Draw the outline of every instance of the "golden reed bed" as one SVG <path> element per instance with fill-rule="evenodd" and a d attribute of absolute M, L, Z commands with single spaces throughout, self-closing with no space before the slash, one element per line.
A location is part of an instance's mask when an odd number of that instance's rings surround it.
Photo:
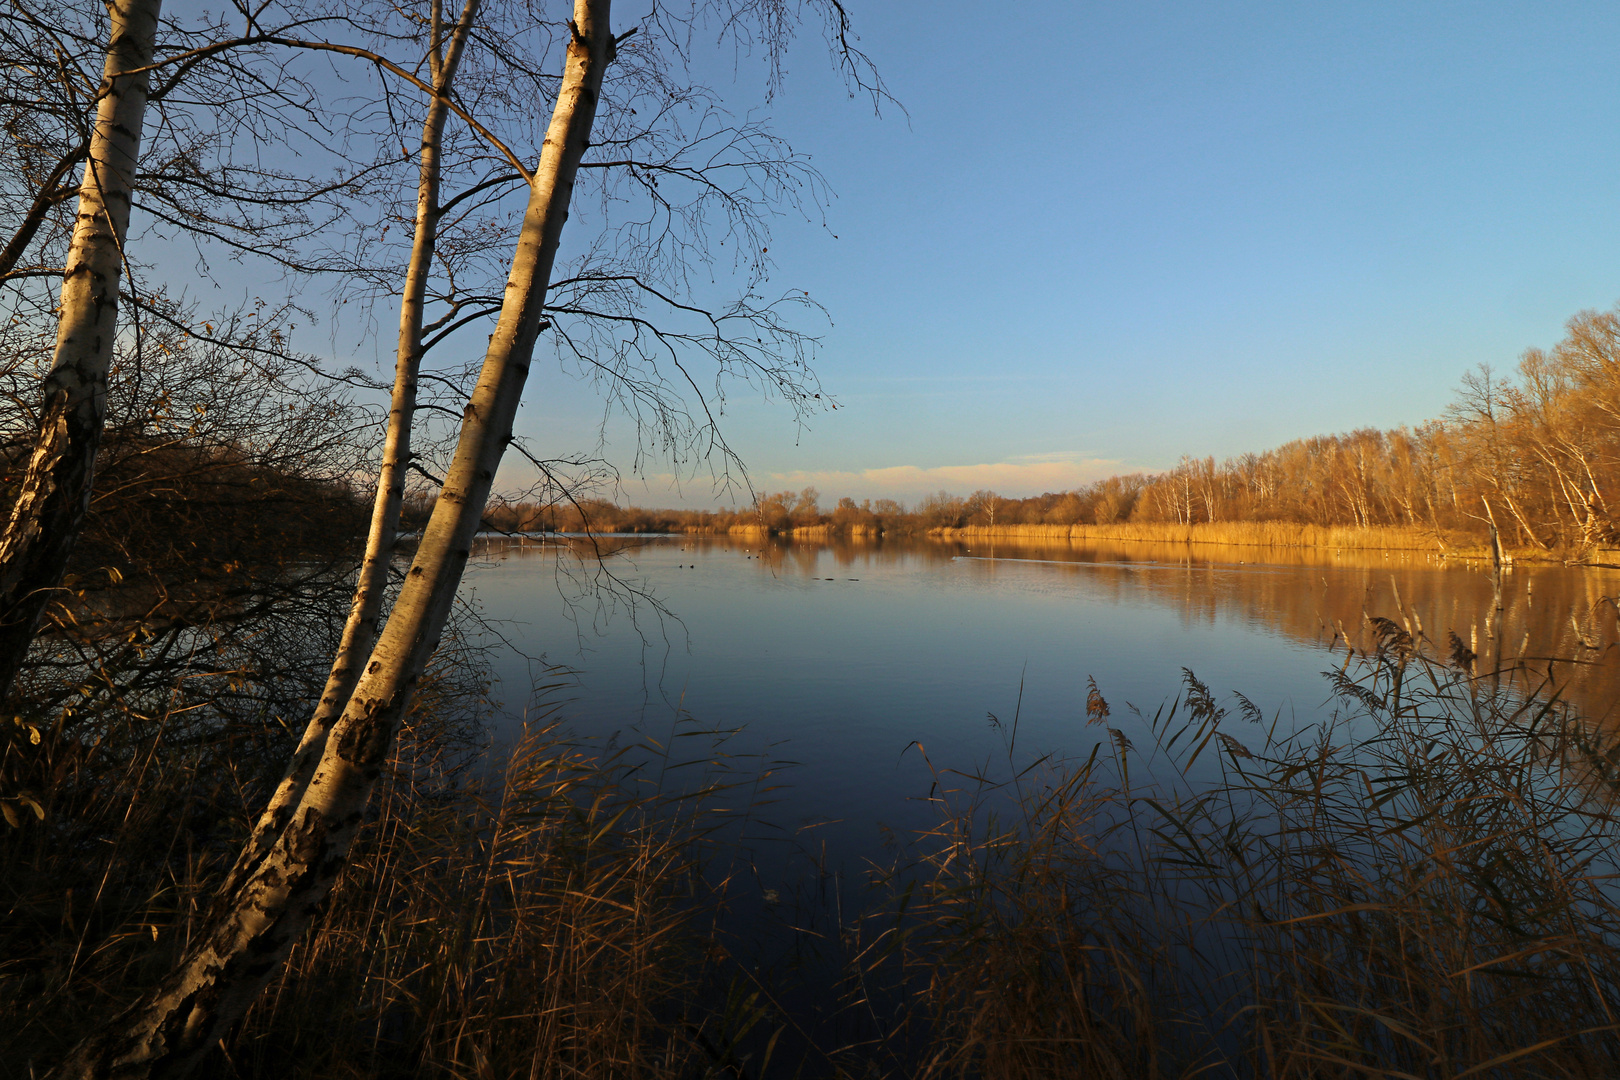
<path fill-rule="evenodd" d="M 929 535 L 949 539 L 1004 538 L 1008 539 L 1092 541 L 1099 540 L 1142 541 L 1160 543 L 1215 544 L 1241 546 L 1353 548 L 1358 549 L 1440 551 L 1447 549 L 1431 532 L 1393 527 L 1334 527 L 1281 522 L 1238 522 L 1230 523 L 1120 523 L 1108 525 L 1020 525 L 976 526 L 930 530 Z"/>

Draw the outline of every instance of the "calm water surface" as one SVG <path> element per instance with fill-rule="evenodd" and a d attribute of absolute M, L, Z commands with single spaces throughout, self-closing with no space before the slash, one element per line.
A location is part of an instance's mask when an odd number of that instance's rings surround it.
<path fill-rule="evenodd" d="M 1422 557 L 1150 545 L 772 544 L 749 539 L 613 538 L 612 583 L 554 542 L 488 541 L 466 581 L 507 641 L 496 648 L 497 687 L 515 731 L 541 660 L 577 671 L 563 694 L 563 716 L 581 734 L 666 737 L 681 713 L 708 727 L 744 729 L 734 748 L 796 763 L 768 816 L 783 835 L 847 861 L 874 855 L 880 824 L 903 830 L 922 825 L 930 774 L 916 743 L 936 767 L 971 768 L 1004 754 L 1004 736 L 1016 714 L 1018 755 L 1051 751 L 1084 757 L 1106 732 L 1084 722 L 1088 675 L 1114 707 L 1113 724 L 1136 735 L 1127 702 L 1150 714 L 1178 694 L 1187 667 L 1222 699 L 1239 690 L 1286 730 L 1319 721 L 1329 694 L 1320 672 L 1343 658 L 1326 650 L 1341 629 L 1359 640 L 1364 614 L 1403 620 L 1441 643 L 1453 631 L 1488 663 L 1528 656 L 1539 669 L 1550 656 L 1567 693 L 1595 723 L 1608 724 L 1620 699 L 1620 650 L 1615 650 L 1620 571 L 1523 566 L 1503 575 L 1498 589 L 1485 571 Z M 1222 728 L 1243 740 L 1246 724 L 1234 714 Z"/>

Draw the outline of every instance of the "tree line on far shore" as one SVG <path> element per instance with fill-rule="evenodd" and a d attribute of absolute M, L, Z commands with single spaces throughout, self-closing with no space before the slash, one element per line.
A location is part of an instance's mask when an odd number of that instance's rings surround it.
<path fill-rule="evenodd" d="M 1284 522 L 1333 527 L 1402 529 L 1426 535 L 1439 545 L 1480 543 L 1497 530 L 1505 547 L 1567 557 L 1620 544 L 1620 523 L 1608 499 L 1620 497 L 1620 309 L 1585 311 L 1568 320 L 1565 336 L 1551 350 L 1528 349 L 1510 378 L 1483 365 L 1465 375 L 1444 415 L 1412 428 L 1366 429 L 1294 440 L 1277 448 L 1225 459 L 1185 457 L 1168 471 L 1114 476 L 1072 490 L 1014 499 L 983 489 L 965 497 L 942 491 L 908 506 L 892 499 L 840 499 L 828 510 L 816 488 L 759 494 L 753 505 L 735 510 L 647 510 L 600 500 L 552 506 L 531 502 L 493 505 L 486 519 L 492 527 L 510 531 L 727 531 L 740 528 L 785 535 L 803 529 L 829 533 L 902 534 L 971 527 Z"/>

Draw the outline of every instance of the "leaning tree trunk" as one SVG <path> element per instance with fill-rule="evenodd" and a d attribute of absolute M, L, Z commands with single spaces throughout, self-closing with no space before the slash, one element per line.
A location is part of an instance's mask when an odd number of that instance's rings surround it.
<path fill-rule="evenodd" d="M 437 6 L 429 51 L 434 96 L 423 124 L 414 241 L 402 291 L 395 378 L 368 536 L 351 606 L 325 687 L 285 774 L 260 817 L 224 887 L 233 890 L 262 859 L 288 821 L 318 763 L 333 723 L 343 714 L 375 639 L 397 538 L 406 474 L 412 457 L 411 440 L 423 343 L 424 310 L 427 287 L 435 252 L 440 209 L 443 134 L 450 111 L 450 91 L 481 0 L 467 0 L 446 44 L 442 39 Z"/>
<path fill-rule="evenodd" d="M 53 1074 L 61 1078 L 180 1076 L 189 1071 L 242 1015 L 277 970 L 338 877 L 426 661 L 442 632 L 515 417 L 538 334 L 546 291 L 579 162 L 588 144 L 604 70 L 613 56 L 608 0 L 577 0 L 561 90 L 537 167 L 498 323 L 465 414 L 455 458 L 393 610 L 340 719 L 333 725 L 316 768 L 273 847 L 215 902 L 206 922 L 176 969 L 135 1005 L 74 1049 Z"/>
<path fill-rule="evenodd" d="M 59 585 L 89 504 L 106 406 L 107 380 L 116 335 L 118 296 L 134 178 L 148 93 L 147 67 L 151 62 L 162 0 L 112 0 L 109 44 L 60 298 L 60 322 L 52 367 L 44 380 L 36 438 L 0 541 L 0 696 L 4 696 L 24 660 L 40 615 Z"/>

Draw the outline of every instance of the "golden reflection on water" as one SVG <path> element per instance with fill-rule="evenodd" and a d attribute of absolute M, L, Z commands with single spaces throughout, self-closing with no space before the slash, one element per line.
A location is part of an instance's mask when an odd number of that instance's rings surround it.
<path fill-rule="evenodd" d="M 1442 658 L 1453 652 L 1452 634 L 1477 657 L 1472 668 L 1479 675 L 1500 672 L 1524 686 L 1539 687 L 1551 670 L 1553 684 L 1581 714 L 1605 729 L 1620 722 L 1620 571 L 1522 563 L 1496 574 L 1480 563 L 1445 560 L 1426 553 L 1112 542 L 1066 544 L 985 546 L 969 555 L 996 559 L 1031 559 L 1182 570 L 1135 587 L 1155 602 L 1180 607 L 1184 619 L 1198 622 L 1236 616 L 1300 639 L 1325 645 L 1344 639 L 1361 650 L 1373 647 L 1369 618 L 1391 618 Z"/>
<path fill-rule="evenodd" d="M 992 574 L 1002 564 L 1060 564 L 1075 573 L 1085 568 L 1087 585 L 1122 603 L 1148 602 L 1175 609 L 1188 625 L 1236 618 L 1322 647 L 1343 639 L 1364 650 L 1373 645 L 1368 618 L 1384 617 L 1404 626 L 1437 656 L 1449 656 L 1451 634 L 1477 656 L 1472 669 L 1481 676 L 1499 671 L 1521 685 L 1539 686 L 1549 672 L 1565 699 L 1600 729 L 1620 728 L 1620 570 L 1521 563 L 1497 575 L 1481 564 L 1444 560 L 1427 553 L 1169 544 L 1122 541 L 972 541 L 904 540 L 763 541 L 757 538 L 679 537 L 656 541 L 690 550 L 742 555 L 765 572 L 786 576 L 826 576 L 829 558 L 841 577 L 859 577 L 862 568 L 903 563 L 916 568 L 970 559 Z M 552 555 L 558 541 L 487 539 L 478 553 L 484 557 Z M 595 541 L 602 549 L 634 548 L 647 540 L 616 536 Z"/>

